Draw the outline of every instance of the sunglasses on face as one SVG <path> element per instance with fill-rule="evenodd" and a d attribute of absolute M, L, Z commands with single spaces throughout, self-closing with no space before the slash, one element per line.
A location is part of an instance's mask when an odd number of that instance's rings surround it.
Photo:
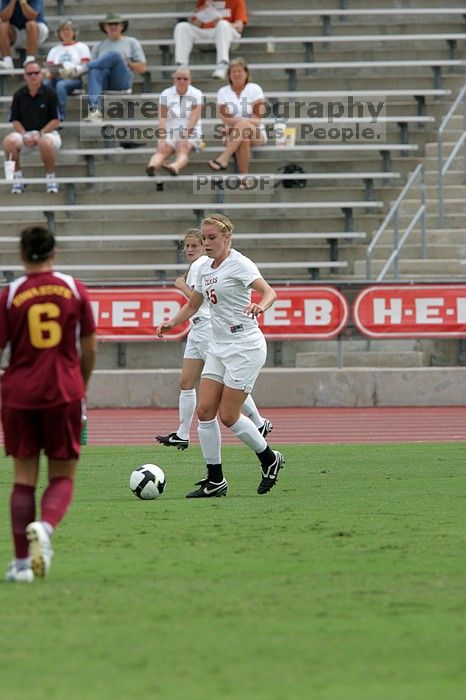
<path fill-rule="evenodd" d="M 190 79 L 186 77 L 177 77 L 176 80 L 180 80 L 187 81 Z"/>
<path fill-rule="evenodd" d="M 30 72 L 25 72 L 25 75 L 28 76 L 36 76 L 40 74 L 40 71 L 28 71 Z"/>

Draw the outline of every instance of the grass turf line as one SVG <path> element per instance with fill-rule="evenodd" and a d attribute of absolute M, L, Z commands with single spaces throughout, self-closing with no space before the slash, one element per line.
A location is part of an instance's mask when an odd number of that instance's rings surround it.
<path fill-rule="evenodd" d="M 317 700 L 458 700 L 463 697 L 465 632 L 464 522 L 465 444 L 447 444 L 292 446 L 282 448 L 287 461 L 276 488 L 265 497 L 255 494 L 260 472 L 251 451 L 242 447 L 224 447 L 225 473 L 230 485 L 229 495 L 223 499 L 187 500 L 183 496 L 204 473 L 199 448 L 180 451 L 159 447 L 85 447 L 72 509 L 53 539 L 56 553 L 49 579 L 29 585 L 0 585 L 2 625 L 1 695 L 9 700 L 81 700 L 237 698 L 243 700 L 284 700 L 308 697 Z M 132 468 L 152 460 L 167 472 L 167 490 L 157 501 L 142 502 L 130 493 L 128 482 Z M 1 458 L 0 489 L 4 505 L 1 526 L 0 550 L 5 567 L 12 556 L 6 507 L 12 471 Z"/>

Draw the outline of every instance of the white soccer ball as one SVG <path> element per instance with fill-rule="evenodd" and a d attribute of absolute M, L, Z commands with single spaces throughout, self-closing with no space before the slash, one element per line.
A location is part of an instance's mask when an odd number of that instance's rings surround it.
<path fill-rule="evenodd" d="M 150 500 L 159 497 L 164 491 L 166 484 L 166 478 L 162 469 L 156 465 L 148 463 L 140 466 L 133 471 L 130 477 L 130 487 L 133 493 L 139 498 L 145 500 Z"/>

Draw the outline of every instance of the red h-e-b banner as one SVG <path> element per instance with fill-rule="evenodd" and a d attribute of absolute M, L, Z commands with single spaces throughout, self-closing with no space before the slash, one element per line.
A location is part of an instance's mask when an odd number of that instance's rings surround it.
<path fill-rule="evenodd" d="M 366 288 L 359 293 L 354 302 L 353 315 L 355 325 L 362 333 L 372 338 L 404 338 L 466 337 L 466 285 L 425 285 L 397 285 L 373 286 Z"/>
<path fill-rule="evenodd" d="M 372 338 L 434 337 L 466 337 L 466 285 L 457 284 L 431 285 L 427 284 L 409 285 L 391 284 L 365 287 L 357 296 L 353 305 L 354 324 L 360 332 Z M 331 286 L 311 286 L 275 286 L 278 296 L 274 305 L 258 318 L 262 330 L 268 339 L 327 339 L 338 335 L 348 325 L 349 303 L 340 291 Z M 89 289 L 97 327 L 97 336 L 103 340 L 157 340 L 154 331 L 155 327 L 170 319 L 186 302 L 184 295 L 175 288 L 124 288 Z M 191 324 L 186 322 L 164 336 L 164 340 L 180 340 L 188 333 Z M 253 298 L 260 298 L 254 293 Z"/>

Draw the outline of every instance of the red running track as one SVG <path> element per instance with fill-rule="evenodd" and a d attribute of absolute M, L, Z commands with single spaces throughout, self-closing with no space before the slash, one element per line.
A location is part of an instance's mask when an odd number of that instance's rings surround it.
<path fill-rule="evenodd" d="M 274 444 L 385 443 L 416 442 L 466 441 L 466 406 L 449 407 L 395 407 L 373 408 L 281 408 L 261 409 L 263 415 L 271 419 L 274 425 L 270 440 Z M 147 409 L 90 409 L 88 423 L 89 445 L 123 444 L 153 444 L 155 434 L 167 434 L 178 428 L 178 413 L 176 409 Z M 230 432 L 222 427 L 222 437 L 225 444 L 236 444 L 237 440 Z M 192 444 L 198 444 L 195 419 L 191 432 Z"/>

